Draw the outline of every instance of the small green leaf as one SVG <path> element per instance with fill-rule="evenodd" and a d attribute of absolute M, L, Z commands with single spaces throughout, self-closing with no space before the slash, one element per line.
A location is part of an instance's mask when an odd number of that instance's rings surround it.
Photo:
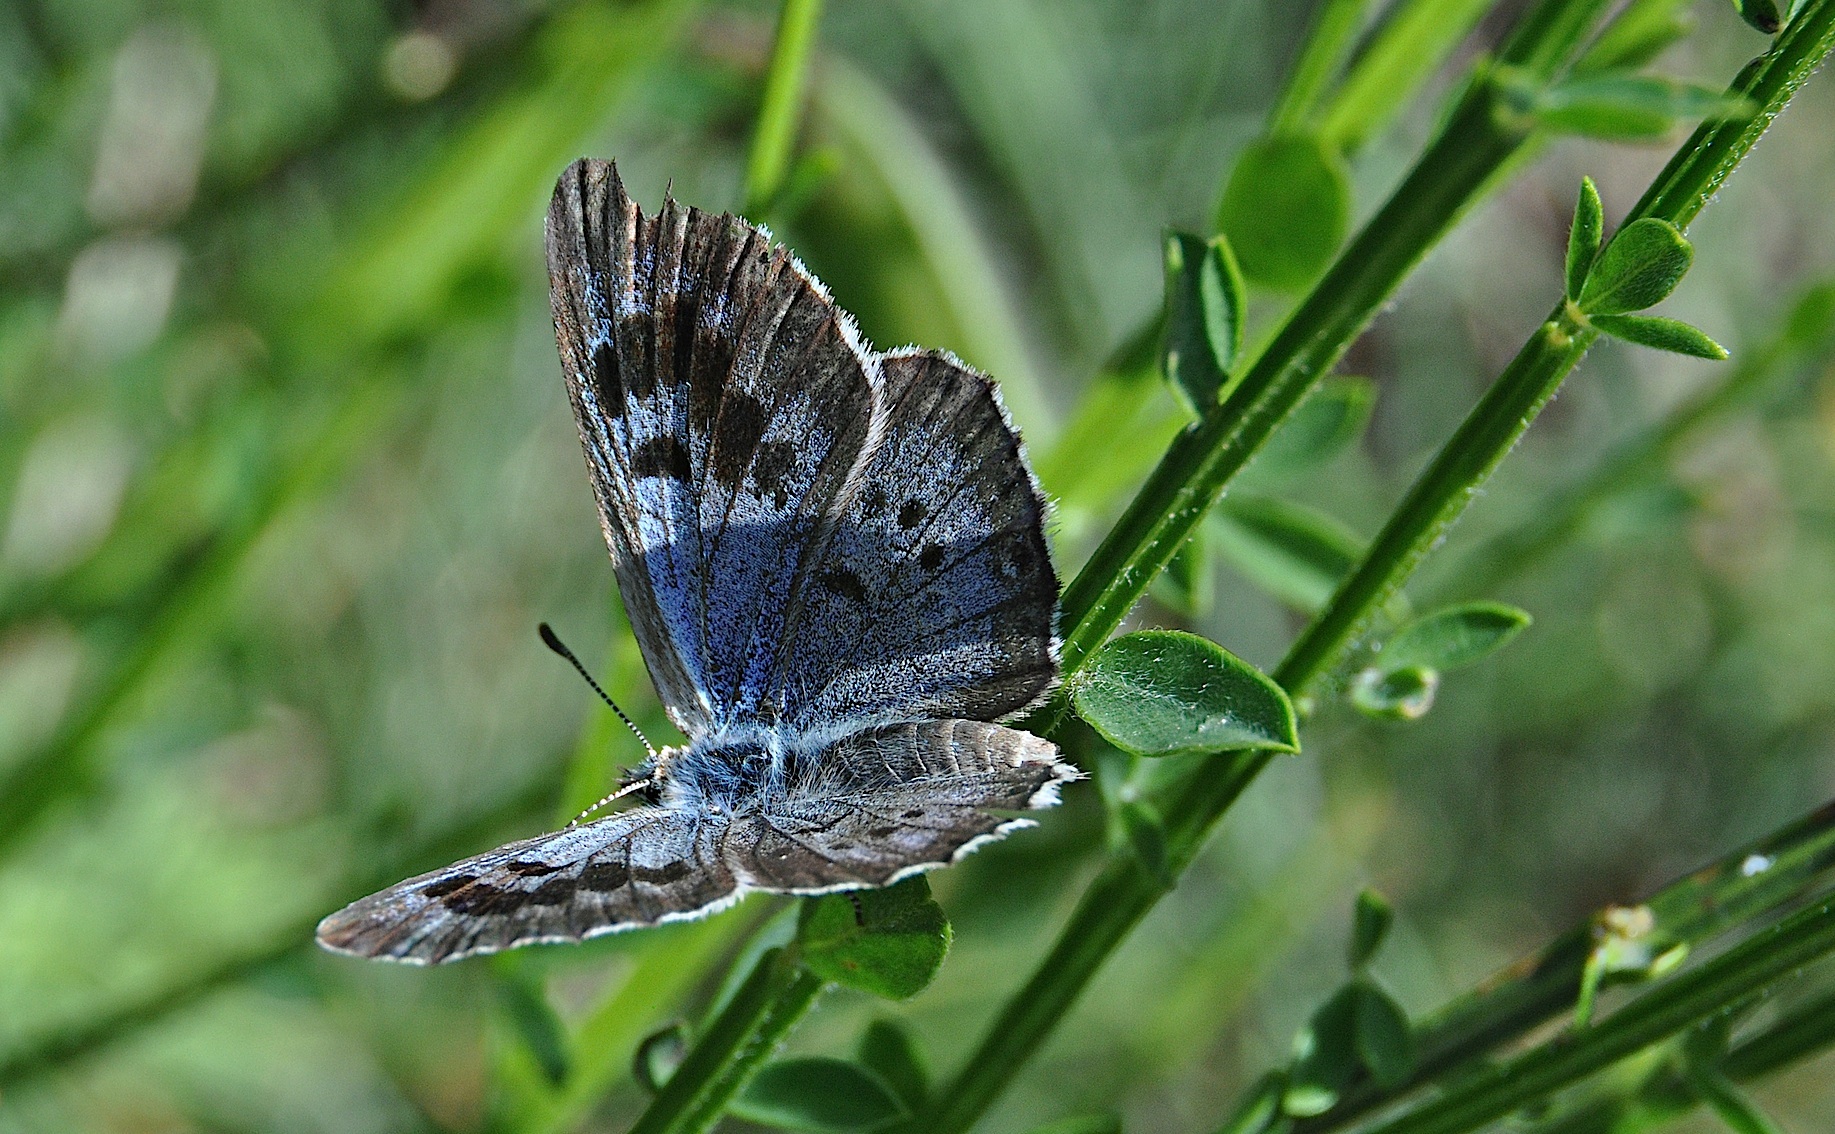
<path fill-rule="evenodd" d="M 1734 6 L 1740 16 L 1748 25 L 1761 32 L 1770 35 L 1777 33 L 1781 28 L 1783 21 L 1780 11 L 1774 0 L 1733 0 Z"/>
<path fill-rule="evenodd" d="M 1164 827 L 1159 817 L 1138 800 L 1125 800 L 1114 811 L 1120 835 L 1146 873 L 1164 887 L 1170 889 L 1176 880 L 1168 855 Z"/>
<path fill-rule="evenodd" d="M 1676 10 L 1676 4 L 1644 3 L 1625 6 L 1572 69 L 1575 75 L 1591 75 L 1606 72 L 1633 72 L 1651 62 L 1665 50 L 1691 33 L 1694 27 L 1692 13 Z"/>
<path fill-rule="evenodd" d="M 1361 982 L 1354 986 L 1356 999 L 1355 1010 L 1356 1045 L 1361 1061 L 1378 1084 L 1386 1088 L 1396 1087 L 1407 1080 L 1415 1067 L 1415 1046 L 1413 1032 L 1406 1014 L 1386 992 L 1372 984 Z"/>
<path fill-rule="evenodd" d="M 1169 232 L 1165 239 L 1165 286 L 1166 328 L 1161 357 L 1163 372 L 1187 406 L 1202 416 L 1223 397 L 1240 350 L 1243 331 L 1244 290 L 1240 271 L 1224 237 L 1217 236 L 1208 241 L 1187 233 Z"/>
<path fill-rule="evenodd" d="M 654 1094 L 661 1090 L 685 1057 L 689 1046 L 689 1033 L 685 1024 L 677 1022 L 650 1034 L 641 1041 L 633 1055 L 633 1075 L 646 1092 Z"/>
<path fill-rule="evenodd" d="M 1783 1128 L 1762 1112 L 1757 1105 L 1721 1072 L 1711 1068 L 1688 1068 L 1683 1075 L 1691 1091 L 1708 1106 L 1733 1134 L 1785 1134 Z"/>
<path fill-rule="evenodd" d="M 1410 721 L 1419 719 L 1431 709 L 1440 681 L 1439 671 L 1421 667 L 1406 667 L 1394 670 L 1386 670 L 1370 667 L 1359 672 L 1352 682 L 1350 697 L 1353 706 L 1366 714 L 1377 718 Z"/>
<path fill-rule="evenodd" d="M 554 1086 L 563 1085 L 571 1068 L 565 1029 L 543 993 L 539 978 L 526 969 L 519 959 L 494 958 L 492 968 L 498 978 L 495 982 L 499 1002 L 510 1025 L 547 1081 Z"/>
<path fill-rule="evenodd" d="M 925 1105 L 929 1096 L 929 1075 L 919 1047 L 907 1029 L 897 1022 L 885 1019 L 876 1019 L 870 1023 L 863 1034 L 858 1051 L 859 1062 L 880 1077 L 893 1091 L 909 1111 L 915 1113 Z"/>
<path fill-rule="evenodd" d="M 1245 1102 L 1216 1134 L 1263 1134 L 1272 1128 L 1280 1111 L 1287 1083 L 1285 1075 L 1279 1072 L 1269 1072 L 1259 1080 Z"/>
<path fill-rule="evenodd" d="M 1031 1130 L 1027 1134 L 1121 1134 L 1122 1128 L 1121 1118 L 1114 1115 L 1084 1115 L 1057 1120 Z"/>
<path fill-rule="evenodd" d="M 1583 179 L 1571 227 L 1565 262 L 1566 294 L 1569 299 L 1578 300 L 1585 283 L 1588 272 L 1599 252 L 1603 226 L 1602 206 L 1596 187 L 1589 176 Z"/>
<path fill-rule="evenodd" d="M 1356 534 L 1334 518 L 1305 505 L 1274 497 L 1231 495 L 1218 504 L 1208 524 L 1216 553 L 1253 583 L 1277 599 L 1303 613 L 1314 613 L 1322 607 L 1361 554 L 1363 544 Z"/>
<path fill-rule="evenodd" d="M 1442 672 L 1471 665 L 1505 646 L 1533 620 L 1526 612 L 1503 604 L 1482 601 L 1442 608 L 1407 625 L 1387 639 L 1372 665 L 1386 672 L 1413 667 L 1434 669 Z"/>
<path fill-rule="evenodd" d="M 1785 339 L 1797 349 L 1809 349 L 1819 345 L 1835 326 L 1835 282 L 1825 282 L 1809 287 L 1798 297 L 1786 322 Z"/>
<path fill-rule="evenodd" d="M 1227 236 L 1243 272 L 1250 281 L 1269 288 L 1289 290 L 1305 286 L 1324 268 L 1343 240 L 1348 227 L 1350 203 L 1349 181 L 1342 158 L 1312 134 L 1286 134 L 1253 141 L 1239 156 L 1220 199 L 1216 225 Z"/>
<path fill-rule="evenodd" d="M 1611 315 L 1641 310 L 1657 303 L 1674 291 L 1692 262 L 1692 246 L 1673 224 L 1656 218 L 1643 218 L 1623 227 L 1605 249 L 1589 275 L 1577 303 L 1588 315 L 1601 314 Z"/>
<path fill-rule="evenodd" d="M 767 1065 L 758 1072 L 729 1107 L 730 1114 L 745 1121 L 774 1128 L 823 1134 L 850 1134 L 880 1129 L 907 1116 L 908 1110 L 878 1076 L 855 1064 L 825 1056 L 781 1060 Z"/>
<path fill-rule="evenodd" d="M 1359 893 L 1355 903 L 1353 929 L 1349 951 L 1349 963 L 1353 970 L 1361 970 L 1370 963 L 1382 945 L 1393 922 L 1393 911 L 1387 900 L 1377 891 L 1366 889 Z"/>
<path fill-rule="evenodd" d="M 1354 985 L 1341 989 L 1325 1002 L 1296 1036 L 1294 1044 L 1294 1058 L 1283 1100 L 1283 1111 L 1294 1117 L 1304 1118 L 1322 1114 L 1336 1104 L 1344 1088 L 1352 1079 L 1362 1062 L 1358 1049 L 1356 1011 L 1359 996 Z"/>
<path fill-rule="evenodd" d="M 1680 321 L 1662 317 L 1623 315 L 1593 315 L 1588 318 L 1599 330 L 1614 337 L 1634 344 L 1675 353 L 1718 361 L 1725 360 L 1729 355 L 1725 349 L 1699 329 Z"/>
<path fill-rule="evenodd" d="M 1324 465 L 1362 434 L 1374 407 L 1377 387 L 1367 377 L 1337 376 L 1325 380 L 1281 425 L 1253 459 L 1256 474 L 1283 476 Z"/>
<path fill-rule="evenodd" d="M 803 965 L 826 980 L 891 999 L 905 999 L 926 988 L 942 964 L 951 940 L 951 928 L 940 906 L 931 899 L 928 884 L 920 874 L 884 889 L 866 889 L 826 895 L 803 904 L 798 929 Z"/>
<path fill-rule="evenodd" d="M 1534 93 L 1530 101 L 1530 112 L 1540 126 L 1557 132 L 1609 139 L 1633 139 L 1661 137 L 1682 121 L 1705 120 L 1735 120 L 1751 114 L 1753 104 L 1712 89 L 1653 76 L 1600 74 L 1573 78 Z"/>
<path fill-rule="evenodd" d="M 1177 631 L 1152 630 L 1133 633 L 1110 641 L 1092 657 L 1074 681 L 1071 696 L 1078 713 L 1106 739 L 1123 750 L 1146 756 L 1252 748 L 1298 752 L 1297 729 L 1291 704 L 1280 687 L 1254 667 L 1199 636 Z"/>

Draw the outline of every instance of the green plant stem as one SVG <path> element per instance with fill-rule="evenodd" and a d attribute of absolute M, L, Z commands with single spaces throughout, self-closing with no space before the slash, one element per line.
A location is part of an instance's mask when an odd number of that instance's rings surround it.
<path fill-rule="evenodd" d="M 1428 79 L 1491 6 L 1486 0 L 1405 0 L 1386 15 L 1382 26 L 1319 116 L 1319 130 L 1327 144 L 1342 153 L 1353 153 L 1392 120 L 1422 83 Z"/>
<path fill-rule="evenodd" d="M 1368 5 L 1368 0 L 1328 0 L 1321 7 L 1270 118 L 1268 133 L 1274 134 L 1302 130 L 1328 84 L 1340 68 L 1354 43 Z"/>
<path fill-rule="evenodd" d="M 801 114 L 810 56 L 816 39 L 823 0 L 784 0 L 765 80 L 764 91 L 746 171 L 743 212 L 755 218 L 766 214 L 781 190 L 788 173 Z"/>
<path fill-rule="evenodd" d="M 751 972 L 699 1038 L 688 1055 L 635 1124 L 629 1134 L 701 1134 L 719 1121 L 727 1106 L 776 1049 L 790 1029 L 807 1012 L 824 986 L 822 981 L 799 963 L 794 946 L 769 950 L 760 956 Z"/>
<path fill-rule="evenodd" d="M 1582 1032 L 1565 1034 L 1505 1063 L 1476 1070 L 1421 1107 L 1369 1128 L 1368 1134 L 1463 1134 L 1564 1088 L 1765 989 L 1769 985 L 1835 950 L 1835 899 L 1826 899 L 1760 932 L 1702 966 L 1660 983 L 1601 1023 Z"/>
<path fill-rule="evenodd" d="M 1233 395 L 1175 441 L 1128 508 L 1065 592 L 1064 672 L 1071 675 L 1118 625 L 1263 442 L 1328 371 L 1422 256 L 1444 235 L 1530 136 L 1526 125 L 1503 114 L 1492 87 L 1481 75 L 1462 97 L 1446 125 L 1388 201 L 1349 244 L 1250 367 Z M 1560 51 L 1519 33 L 1504 47 L 1499 59 L 1547 78 L 1558 69 L 1558 61 L 1576 48 L 1587 27 L 1570 14 L 1578 9 L 1590 19 L 1603 5 L 1600 0 L 1547 0 L 1527 17 L 1534 26 L 1565 39 Z"/>
<path fill-rule="evenodd" d="M 1066 671 L 1072 671 L 1115 626 L 1257 446 L 1331 363 L 1426 244 L 1407 252 L 1383 240 L 1399 230 L 1431 243 L 1490 176 L 1526 139 L 1503 131 L 1482 79 L 1465 95 L 1445 130 L 1410 176 L 1279 333 L 1231 400 L 1179 440 L 1067 593 Z M 1356 625 L 1424 554 L 1584 351 L 1559 314 L 1536 334 L 1410 494 L 1408 502 L 1273 676 L 1291 692 L 1312 684 L 1350 642 Z M 983 1042 L 915 1129 L 944 1134 L 965 1130 L 985 1110 L 1066 1011 L 1096 970 L 1164 891 L 1130 859 L 1112 858 L 1090 886 L 1044 961 L 998 1016 Z M 1270 758 L 1237 752 L 1211 758 L 1155 794 L 1165 820 L 1168 860 L 1175 873 L 1191 861 L 1210 829 Z M 1679 224 L 1693 218 L 1707 198 L 1701 187 L 1722 184 L 1759 135 L 1747 125 L 1705 127 L 1689 140 L 1646 196 L 1642 216 L 1661 204 Z M 1758 64 L 1742 73 L 1734 88 L 1761 107 L 1754 120 L 1769 123 L 1827 52 L 1828 24 L 1835 0 L 1816 0 Z M 1550 4 L 1532 9 L 1499 58 L 1550 75 L 1581 43 L 1599 6 Z M 1417 192 L 1446 212 L 1435 219 L 1415 216 L 1405 203 Z M 1452 196 L 1423 171 L 1443 169 L 1466 193 Z M 1471 144 L 1447 153 L 1447 139 L 1469 137 Z M 1372 304 L 1356 311 L 1355 296 Z"/>
<path fill-rule="evenodd" d="M 1574 927 L 1536 953 L 1507 967 L 1478 988 L 1415 1023 L 1416 1067 L 1405 1080 L 1382 1089 L 1362 1076 L 1347 1086 L 1338 1104 L 1325 1114 L 1296 1123 L 1295 1134 L 1322 1134 L 1343 1128 L 1374 1109 L 1385 1106 L 1456 1067 L 1481 1057 L 1572 1009 L 1584 966 L 1596 943 L 1594 924 L 1590 922 Z M 1655 925 L 1648 943 L 1656 953 L 1677 945 L 1696 946 L 1800 897 L 1835 864 L 1835 804 L 1831 804 L 1666 886 L 1646 899 Z"/>

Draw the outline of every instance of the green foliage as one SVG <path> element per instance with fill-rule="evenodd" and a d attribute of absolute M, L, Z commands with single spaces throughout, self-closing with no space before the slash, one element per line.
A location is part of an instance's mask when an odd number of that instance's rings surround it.
<path fill-rule="evenodd" d="M 1565 264 L 1565 292 L 1568 299 L 1578 301 L 1601 245 L 1603 226 L 1603 208 L 1592 178 L 1583 178 L 1570 231 Z"/>
<path fill-rule="evenodd" d="M 638 1045 L 633 1057 L 633 1074 L 638 1083 L 650 1094 L 657 1093 L 678 1068 L 688 1049 L 690 1034 L 686 1025 L 678 1021 L 646 1036 Z"/>
<path fill-rule="evenodd" d="M 1298 736 L 1292 707 L 1283 691 L 1258 670 L 1199 636 L 1177 631 L 1142 631 L 1115 639 L 1098 652 L 1073 684 L 1072 699 L 1079 714 L 1110 742 L 1136 755 L 1157 756 L 1247 748 L 1298 752 Z"/>
<path fill-rule="evenodd" d="M 1272 437 L 1257 456 L 1252 470 L 1259 475 L 1288 476 L 1327 463 L 1364 433 L 1376 404 L 1376 386 L 1368 378 L 1338 375 L 1321 382 Z"/>
<path fill-rule="evenodd" d="M 1353 930 L 1349 948 L 1349 964 L 1353 971 L 1360 971 L 1369 964 L 1381 947 L 1393 923 L 1393 909 L 1385 898 L 1375 891 L 1366 889 L 1360 892 L 1356 900 L 1353 913 Z"/>
<path fill-rule="evenodd" d="M 816 1134 L 855 1134 L 884 1129 L 909 1113 L 898 1097 L 878 1075 L 856 1064 L 828 1057 L 806 1057 L 773 1062 L 762 1068 L 733 1102 L 730 1114 L 757 1125 Z"/>
<path fill-rule="evenodd" d="M 1647 217 L 1632 221 L 1617 233 L 1588 274 L 1576 302 L 1587 315 L 1619 314 L 1646 309 L 1671 295 L 1689 269 L 1693 255 L 1692 245 L 1670 221 Z"/>
<path fill-rule="evenodd" d="M 1744 21 L 1756 30 L 1769 34 L 1774 34 L 1780 30 L 1783 22 L 1782 16 L 1775 0 L 1733 0 L 1734 7 Z"/>
<path fill-rule="evenodd" d="M 1295 1036 L 1292 1061 L 1282 1102 L 1283 1112 L 1294 1117 L 1305 1118 L 1323 1114 L 1336 1105 L 1341 1094 L 1361 1066 L 1359 1011 L 1361 998 L 1356 986 L 1345 986 L 1325 1002 Z"/>
<path fill-rule="evenodd" d="M 1304 613 L 1319 610 L 1362 552 L 1362 541 L 1343 524 L 1309 506 L 1275 497 L 1238 495 L 1226 498 L 1207 527 L 1216 552 L 1244 576 L 1281 601 Z"/>
<path fill-rule="evenodd" d="M 907 1111 L 915 1113 L 929 1100 L 930 1076 L 917 1043 L 906 1028 L 897 1022 L 885 1019 L 875 1019 L 865 1028 L 857 1052 L 858 1062 L 879 1077 L 901 1102 Z"/>
<path fill-rule="evenodd" d="M 1539 125 L 1552 131 L 1606 139 L 1646 139 L 1665 136 L 1681 123 L 1700 120 L 1731 120 L 1750 116 L 1751 104 L 1704 87 L 1656 77 L 1607 73 L 1580 76 L 1535 92 L 1528 104 L 1528 111 Z"/>
<path fill-rule="evenodd" d="M 1093 1115 L 1072 1117 L 1055 1121 L 1033 1129 L 1027 1134 L 1122 1134 L 1122 1123 L 1118 1117 L 1111 1115 Z"/>
<path fill-rule="evenodd" d="M 1242 276 L 1226 239 L 1220 236 L 1207 239 L 1174 231 L 1165 237 L 1165 337 L 1161 351 L 1161 369 L 1174 389 L 1195 414 L 1209 411 L 1226 393 L 1242 344 L 1245 299 Z"/>
<path fill-rule="evenodd" d="M 1528 613 L 1496 602 L 1474 602 L 1443 608 L 1419 618 L 1392 634 L 1384 643 L 1376 665 L 1385 670 L 1419 667 L 1443 671 L 1469 666 L 1504 647 L 1532 622 Z"/>
<path fill-rule="evenodd" d="M 929 885 L 920 874 L 887 888 L 831 894 L 804 904 L 796 932 L 803 964 L 825 980 L 891 999 L 906 999 L 923 990 L 935 976 L 948 951 L 952 933 L 947 917 L 930 895 Z"/>
<path fill-rule="evenodd" d="M 1292 290 L 1307 284 L 1321 271 L 1342 242 L 1348 225 L 1350 200 L 1349 179 L 1341 159 L 1316 135 L 1290 134 L 1260 139 L 1239 154 L 1218 206 L 1216 228 L 1226 236 L 1248 282 L 1278 290 Z"/>
<path fill-rule="evenodd" d="M 1678 354 L 1720 361 L 1728 357 L 1727 351 L 1703 332 L 1687 323 L 1662 317 L 1619 315 L 1597 315 L 1589 317 L 1594 326 L 1612 336 L 1628 342 Z"/>

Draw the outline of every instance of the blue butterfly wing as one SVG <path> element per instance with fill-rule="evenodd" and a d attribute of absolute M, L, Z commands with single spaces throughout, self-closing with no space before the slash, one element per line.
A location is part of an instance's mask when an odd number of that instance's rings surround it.
<path fill-rule="evenodd" d="M 1058 589 L 1043 530 L 1045 505 L 990 381 L 945 354 L 901 350 L 880 357 L 879 403 L 867 454 L 843 498 L 820 554 L 804 576 L 770 672 L 752 675 L 752 684 L 785 722 L 807 730 L 840 720 L 868 724 L 899 720 L 957 718 L 996 721 L 1032 706 L 1051 688 L 1058 670 L 1055 624 Z"/>
<path fill-rule="evenodd" d="M 608 162 L 580 161 L 560 178 L 548 216 L 548 252 L 555 319 L 563 366 L 625 606 L 659 693 L 677 726 L 696 736 L 757 715 L 758 691 L 747 675 L 759 673 L 785 635 L 793 597 L 828 529 L 838 500 L 858 470 L 878 402 L 875 367 L 846 317 L 785 250 L 744 221 L 667 203 L 657 217 L 644 217 Z"/>

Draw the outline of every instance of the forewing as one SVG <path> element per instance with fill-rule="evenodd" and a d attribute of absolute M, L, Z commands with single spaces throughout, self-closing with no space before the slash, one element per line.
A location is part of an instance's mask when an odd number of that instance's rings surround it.
<path fill-rule="evenodd" d="M 1079 776 L 1075 768 L 1058 760 L 1055 746 L 1030 734 L 975 720 L 940 720 L 884 726 L 856 733 L 834 744 L 811 761 L 806 775 L 757 807 L 735 815 L 725 834 L 722 853 L 732 874 L 748 887 L 778 891 L 806 892 L 886 884 L 909 873 L 947 864 L 984 842 L 1031 821 L 1000 813 L 1054 806 L 1060 785 Z"/>
<path fill-rule="evenodd" d="M 752 713 L 746 675 L 762 671 L 784 633 L 786 603 L 861 455 L 874 412 L 876 367 L 844 315 L 793 258 L 750 223 L 666 202 L 659 216 L 644 217 L 608 162 L 580 161 L 560 178 L 547 220 L 551 292 L 562 363 L 622 595 L 660 696 L 678 725 L 693 735 Z"/>
<path fill-rule="evenodd" d="M 883 408 L 870 454 L 851 488 L 820 560 L 807 575 L 768 685 L 787 722 L 805 728 L 844 719 L 1001 718 L 1034 704 L 1057 677 L 1055 617 L 1058 589 L 1043 530 L 1045 507 L 990 381 L 944 354 L 908 351 L 882 356 Z"/>
<path fill-rule="evenodd" d="M 740 887 L 718 852 L 725 837 L 725 825 L 667 808 L 643 806 L 586 825 L 514 843 L 390 887 L 323 919 L 316 937 L 325 948 L 358 956 L 434 964 L 535 942 L 576 941 L 614 931 L 698 916 L 738 898 Z"/>

